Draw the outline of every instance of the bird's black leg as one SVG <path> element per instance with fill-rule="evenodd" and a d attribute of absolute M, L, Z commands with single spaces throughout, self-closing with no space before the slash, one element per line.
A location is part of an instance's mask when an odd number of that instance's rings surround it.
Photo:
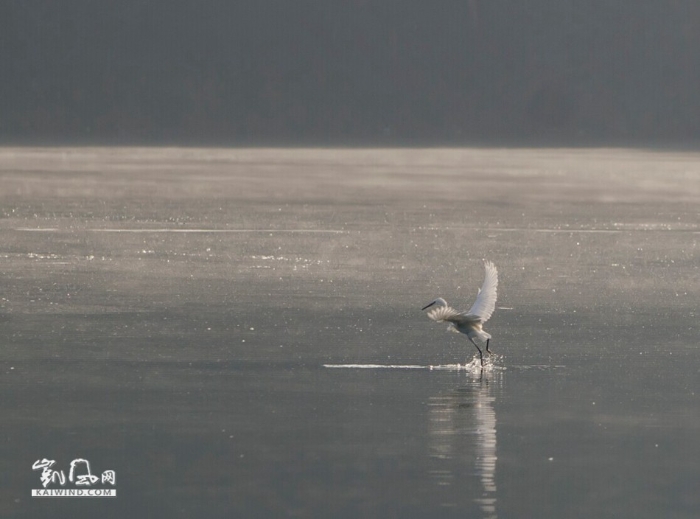
<path fill-rule="evenodd" d="M 486 350 L 489 354 L 490 355 L 494 354 L 489 350 L 489 343 L 490 339 L 487 339 L 486 346 Z"/>
<path fill-rule="evenodd" d="M 480 356 L 481 365 L 483 368 L 483 352 L 472 338 L 468 336 L 469 339 L 474 345 L 478 351 Z"/>

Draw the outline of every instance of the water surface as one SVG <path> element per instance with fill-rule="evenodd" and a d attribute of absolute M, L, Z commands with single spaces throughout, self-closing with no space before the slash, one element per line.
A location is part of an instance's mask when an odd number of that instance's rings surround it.
<path fill-rule="evenodd" d="M 23 149 L 0 150 L 1 378 L 3 429 L 1 504 L 3 517 L 275 517 L 414 517 L 553 518 L 568 517 L 693 518 L 699 516 L 700 358 L 698 348 L 700 155 L 619 150 L 371 150 Z M 419 308 L 440 295 L 459 308 L 469 308 L 483 277 L 482 258 L 494 260 L 500 271 L 499 302 L 487 327 L 499 356 L 492 370 L 456 369 L 473 360 L 472 344 L 424 317 Z M 98 472 L 110 467 L 117 473 L 117 499 L 32 499 L 29 490 L 41 485 L 31 463 L 46 456 L 65 467 L 76 457 L 88 458 Z"/>

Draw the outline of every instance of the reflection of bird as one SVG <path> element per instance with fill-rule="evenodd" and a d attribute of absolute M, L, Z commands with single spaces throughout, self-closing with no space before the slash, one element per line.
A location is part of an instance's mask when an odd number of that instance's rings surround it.
<path fill-rule="evenodd" d="M 430 452 L 432 460 L 430 474 L 439 486 L 443 494 L 444 504 L 458 507 L 465 497 L 471 498 L 480 506 L 484 519 L 497 519 L 497 490 L 496 481 L 497 459 L 497 423 L 494 405 L 496 399 L 493 390 L 502 384 L 502 372 L 494 372 L 494 378 L 485 379 L 483 373 L 477 378 L 468 379 L 467 385 L 428 398 Z M 465 478 L 473 475 L 477 477 L 481 484 L 478 493 L 475 485 L 470 485 L 472 492 L 465 493 L 463 486 Z"/>
<path fill-rule="evenodd" d="M 489 343 L 492 336 L 483 330 L 482 326 L 491 316 L 494 310 L 497 297 L 498 273 L 495 265 L 489 261 L 485 261 L 485 279 L 474 303 L 468 312 L 460 312 L 449 306 L 444 299 L 439 298 L 422 308 L 423 311 L 436 304 L 434 309 L 428 312 L 428 317 L 434 321 L 451 323 L 450 330 L 465 334 L 478 350 L 483 367 L 483 353 L 477 342 L 486 344 L 486 350 L 490 355 Z"/>

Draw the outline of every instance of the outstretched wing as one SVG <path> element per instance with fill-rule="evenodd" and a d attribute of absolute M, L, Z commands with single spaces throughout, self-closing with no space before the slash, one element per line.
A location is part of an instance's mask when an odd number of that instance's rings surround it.
<path fill-rule="evenodd" d="M 456 309 L 448 306 L 440 306 L 428 312 L 427 314 L 429 318 L 435 321 L 440 322 L 446 321 L 456 324 L 475 324 L 480 322 L 480 317 L 458 312 Z"/>
<path fill-rule="evenodd" d="M 461 315 L 457 310 L 449 306 L 438 306 L 431 310 L 426 315 L 431 319 L 438 322 L 449 321 L 453 317 Z"/>
<path fill-rule="evenodd" d="M 495 308 L 497 297 L 498 273 L 495 265 L 489 261 L 485 261 L 485 279 L 479 292 L 476 300 L 466 315 L 476 316 L 480 319 L 482 323 L 487 321 L 491 316 Z"/>

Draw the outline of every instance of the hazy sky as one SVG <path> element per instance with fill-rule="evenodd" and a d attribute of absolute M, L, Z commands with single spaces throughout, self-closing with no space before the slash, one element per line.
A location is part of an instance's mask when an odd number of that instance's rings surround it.
<path fill-rule="evenodd" d="M 8 0 L 0 4 L 0 62 L 4 73 L 0 88 L 0 140 L 5 143 L 52 143 L 306 144 L 346 145 L 512 143 L 541 144 L 685 144 L 697 142 L 700 132 L 700 1 L 530 0 L 466 0 L 429 3 L 417 0 L 265 1 L 256 2 L 153 0 L 90 1 Z"/>

